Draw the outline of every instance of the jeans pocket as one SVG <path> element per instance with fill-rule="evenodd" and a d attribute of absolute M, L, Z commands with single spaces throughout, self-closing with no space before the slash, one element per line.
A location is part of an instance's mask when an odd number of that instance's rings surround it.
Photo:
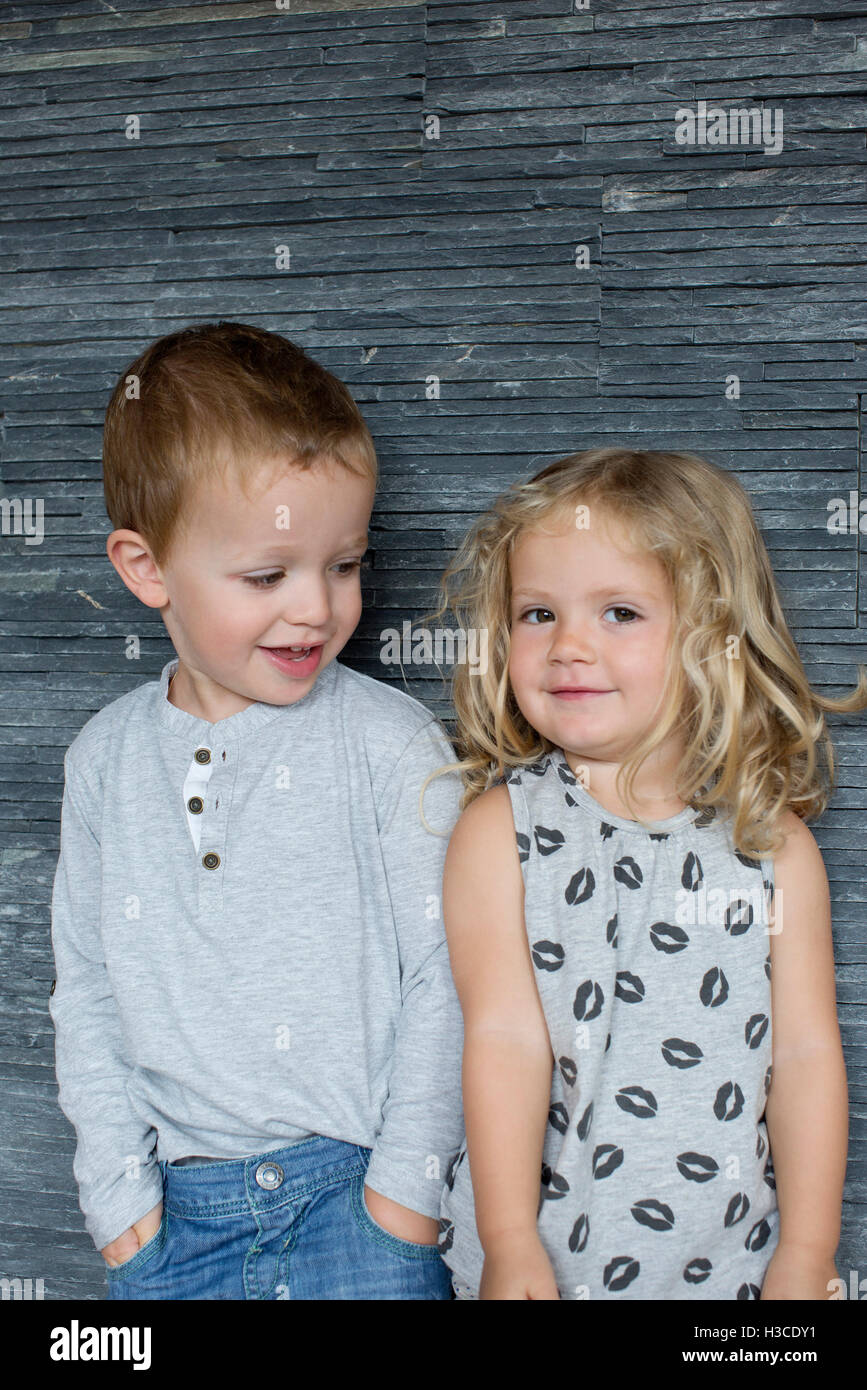
<path fill-rule="evenodd" d="M 168 1212 L 164 1194 L 163 1201 L 163 1209 L 160 1225 L 155 1233 L 128 1259 L 115 1266 L 104 1265 L 107 1279 L 118 1278 L 125 1278 L 128 1274 L 137 1272 L 164 1248 L 166 1242 L 168 1219 Z"/>
<path fill-rule="evenodd" d="M 438 1243 L 421 1243 L 408 1240 L 396 1235 L 379 1225 L 370 1213 L 366 1202 L 364 1190 L 364 1175 L 353 1182 L 353 1210 L 362 1229 L 382 1244 L 388 1246 L 395 1251 L 419 1259 L 441 1259 Z"/>

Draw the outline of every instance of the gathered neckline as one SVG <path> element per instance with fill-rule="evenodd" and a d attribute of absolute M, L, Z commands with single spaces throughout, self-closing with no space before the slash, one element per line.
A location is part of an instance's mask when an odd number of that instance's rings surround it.
<path fill-rule="evenodd" d="M 610 812 L 589 793 L 571 768 L 562 749 L 558 748 L 547 756 L 578 807 L 591 814 L 603 823 L 625 831 L 647 837 L 657 834 L 672 833 L 694 822 L 701 813 L 689 806 L 669 817 L 657 820 L 648 820 L 642 823 Z"/>

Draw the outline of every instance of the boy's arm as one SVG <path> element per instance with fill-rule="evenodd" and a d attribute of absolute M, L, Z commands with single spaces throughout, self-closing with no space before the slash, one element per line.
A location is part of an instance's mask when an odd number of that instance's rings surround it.
<path fill-rule="evenodd" d="M 55 1029 L 55 1056 L 60 1106 L 76 1130 L 77 1144 L 73 1165 L 88 1233 L 99 1251 L 147 1214 L 162 1198 L 161 1172 L 150 1155 L 157 1135 L 132 1108 L 125 1088 L 131 1070 L 123 1058 L 122 1030 L 103 954 L 100 929 L 101 869 L 100 845 L 92 827 L 97 823 L 94 797 L 67 753 L 64 764 L 66 776 L 61 815 L 60 853 L 55 875 L 52 902 L 52 939 L 57 977 L 48 1007 Z"/>
<path fill-rule="evenodd" d="M 809 828 L 790 811 L 783 824 L 788 840 L 775 860 L 775 898 L 778 903 L 777 931 L 770 936 L 772 1009 L 772 1079 L 765 1113 L 778 1197 L 780 1229 L 776 1263 L 825 1270 L 833 1261 L 839 1240 L 848 1135 L 847 1082 L 837 1014 L 828 880 L 821 854 Z"/>
<path fill-rule="evenodd" d="M 410 741 L 392 773 L 381 805 L 380 843 L 389 888 L 400 961 L 402 1005 L 396 1029 L 388 1095 L 384 1106 L 382 1127 L 374 1143 L 365 1182 L 375 1193 L 425 1216 L 437 1218 L 446 1171 L 463 1138 L 461 1096 L 462 1017 L 451 974 L 441 909 L 442 871 L 448 837 L 457 817 L 462 782 L 456 772 L 432 780 L 425 792 L 423 807 L 426 820 L 440 835 L 427 831 L 418 816 L 419 793 L 425 778 L 438 766 L 455 761 L 455 753 L 435 722 L 423 726 Z"/>

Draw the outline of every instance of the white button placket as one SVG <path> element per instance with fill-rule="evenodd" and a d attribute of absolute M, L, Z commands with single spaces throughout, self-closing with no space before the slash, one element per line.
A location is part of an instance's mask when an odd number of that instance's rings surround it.
<path fill-rule="evenodd" d="M 184 804 L 188 825 L 196 852 L 200 849 L 202 825 L 207 813 L 208 803 L 208 786 L 214 767 L 214 758 L 204 765 L 198 762 L 194 755 L 183 786 Z M 203 809 L 197 813 L 190 810 L 189 802 L 196 797 L 203 803 Z"/>
<path fill-rule="evenodd" d="M 188 819 L 197 823 L 190 828 L 196 847 L 199 890 L 199 908 L 202 920 L 221 912 L 222 906 L 228 812 L 236 762 L 234 745 L 220 743 L 215 746 L 200 745 L 195 751 L 184 789 L 185 797 L 198 796 L 203 803 L 202 810 L 196 814 L 187 808 Z M 205 761 L 201 761 L 206 752 L 211 756 Z"/>

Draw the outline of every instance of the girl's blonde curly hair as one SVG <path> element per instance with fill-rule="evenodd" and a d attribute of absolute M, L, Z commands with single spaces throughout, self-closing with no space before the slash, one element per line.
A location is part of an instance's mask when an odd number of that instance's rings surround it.
<path fill-rule="evenodd" d="M 528 482 L 512 485 L 470 529 L 441 579 L 439 607 L 428 617 L 437 621 L 451 611 L 459 632 L 488 632 L 488 662 L 484 674 L 458 662 L 452 673 L 452 699 L 456 713 L 458 762 L 438 768 L 427 780 L 458 768 L 463 780 L 462 810 L 513 767 L 541 759 L 555 746 L 531 727 L 518 708 L 509 680 L 511 584 L 511 557 L 521 533 L 551 522 L 573 521 L 579 505 L 623 525 L 637 550 L 655 556 L 665 569 L 673 593 L 674 623 L 659 714 L 652 728 L 633 744 L 617 778 L 618 794 L 631 809 L 635 777 L 643 760 L 678 727 L 686 746 L 676 774 L 678 797 L 693 809 L 716 811 L 732 818 L 734 848 L 752 857 L 776 853 L 785 841 L 778 822 L 788 807 L 806 821 L 823 813 L 834 787 L 836 761 L 823 711 L 852 712 L 867 709 L 867 669 L 858 667 L 858 686 L 844 697 L 825 697 L 811 688 L 783 613 L 771 563 L 744 489 L 731 474 L 692 453 L 640 451 L 611 447 L 573 453 L 547 466 Z"/>

